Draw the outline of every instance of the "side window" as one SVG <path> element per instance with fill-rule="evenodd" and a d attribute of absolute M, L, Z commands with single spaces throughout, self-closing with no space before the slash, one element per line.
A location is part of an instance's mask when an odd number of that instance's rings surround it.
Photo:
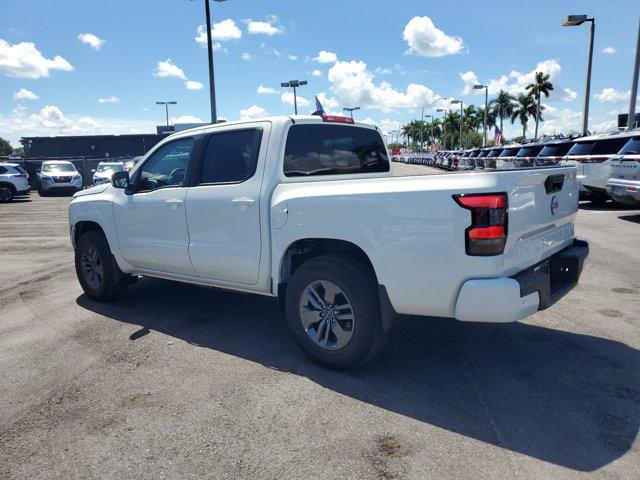
<path fill-rule="evenodd" d="M 194 142 L 194 138 L 184 138 L 164 145 L 157 151 L 142 165 L 140 175 L 140 190 L 153 190 L 167 186 L 178 186 L 183 184 L 189 158 Z"/>
<path fill-rule="evenodd" d="M 262 135 L 262 129 L 243 129 L 212 134 L 207 141 L 201 175 L 199 184 L 226 183 L 240 183 L 250 178 L 255 174 Z"/>
<path fill-rule="evenodd" d="M 621 138 L 608 139 L 597 142 L 595 147 L 592 153 L 596 155 L 601 155 L 616 154 L 622 147 L 626 142 L 626 138 L 623 137 Z"/>
<path fill-rule="evenodd" d="M 7 170 L 5 167 L 1 166 L 0 167 L 0 174 L 4 174 L 8 171 Z"/>

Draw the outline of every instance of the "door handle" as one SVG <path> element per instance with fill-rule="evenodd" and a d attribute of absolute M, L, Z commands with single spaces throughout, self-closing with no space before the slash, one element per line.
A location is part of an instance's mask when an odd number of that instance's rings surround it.
<path fill-rule="evenodd" d="M 241 197 L 232 200 L 232 204 L 236 206 L 241 210 L 243 210 L 250 206 L 254 206 L 255 204 L 255 199 L 250 198 L 246 197 Z"/>
<path fill-rule="evenodd" d="M 172 207 L 182 206 L 183 204 L 183 200 L 179 199 L 169 199 L 164 202 L 165 204 L 166 205 Z"/>

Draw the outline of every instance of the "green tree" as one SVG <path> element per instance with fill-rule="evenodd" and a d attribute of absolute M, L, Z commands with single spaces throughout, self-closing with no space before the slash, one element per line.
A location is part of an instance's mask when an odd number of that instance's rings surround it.
<path fill-rule="evenodd" d="M 535 75 L 534 81 L 526 86 L 526 90 L 536 99 L 535 131 L 534 140 L 538 138 L 538 129 L 540 118 L 541 106 L 540 104 L 542 95 L 549 98 L 550 91 L 554 90 L 553 84 L 549 81 L 550 75 L 542 72 L 536 72 Z"/>
<path fill-rule="evenodd" d="M 536 104 L 532 94 L 520 94 L 517 98 L 512 111 L 510 119 L 512 124 L 517 120 L 519 120 L 523 128 L 523 139 L 526 139 L 526 132 L 528 120 L 530 118 L 535 118 L 536 114 Z M 541 120 L 541 113 L 539 117 Z"/>
<path fill-rule="evenodd" d="M 10 143 L 6 140 L 0 137 L 0 156 L 7 156 L 12 154 L 13 152 L 13 148 Z"/>
<path fill-rule="evenodd" d="M 490 106 L 492 112 L 495 119 L 500 119 L 500 130 L 503 131 L 503 120 L 506 118 L 510 118 L 512 114 L 514 106 L 514 97 L 510 94 L 504 91 L 505 90 L 500 90 L 497 95 L 496 98 L 491 101 Z"/>

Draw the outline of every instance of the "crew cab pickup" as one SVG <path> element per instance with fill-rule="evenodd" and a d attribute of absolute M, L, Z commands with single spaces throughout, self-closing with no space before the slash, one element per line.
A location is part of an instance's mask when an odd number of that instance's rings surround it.
<path fill-rule="evenodd" d="M 579 202 L 575 167 L 560 167 L 429 176 L 394 177 L 380 131 L 374 126 L 334 116 L 283 116 L 211 125 L 170 135 L 147 153 L 130 172 L 114 172 L 111 182 L 76 193 L 69 207 L 70 232 L 78 279 L 87 296 L 98 301 L 110 300 L 141 275 L 276 297 L 286 313 L 287 323 L 301 347 L 311 358 L 331 368 L 348 368 L 365 362 L 381 349 L 392 320 L 399 314 L 451 318 L 466 322 L 514 322 L 549 306 L 577 284 L 589 246 L 574 237 L 574 222 Z"/>

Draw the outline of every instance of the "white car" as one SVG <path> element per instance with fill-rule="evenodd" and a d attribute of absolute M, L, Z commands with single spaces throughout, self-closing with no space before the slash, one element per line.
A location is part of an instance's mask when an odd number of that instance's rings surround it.
<path fill-rule="evenodd" d="M 26 195 L 30 193 L 30 187 L 28 179 L 28 173 L 17 164 L 11 163 L 0 162 L 0 202 L 4 203 L 12 201 L 15 196 Z"/>
<path fill-rule="evenodd" d="M 607 182 L 611 174 L 611 160 L 630 138 L 629 132 L 598 135 L 593 135 L 579 138 L 560 162 L 561 166 L 574 166 L 577 170 L 577 177 L 579 182 L 581 198 L 587 199 L 597 203 L 603 202 L 609 199 L 606 188 Z"/>
<path fill-rule="evenodd" d="M 86 295 L 97 301 L 108 301 L 142 275 L 275 297 L 285 309 L 289 327 L 305 353 L 327 367 L 344 368 L 361 364 L 379 352 L 395 313 L 452 318 L 465 322 L 514 322 L 550 306 L 577 284 L 588 249 L 587 243 L 574 238 L 574 222 L 578 207 L 578 186 L 574 168 L 552 168 L 401 177 L 392 177 L 388 155 L 379 128 L 337 116 L 282 116 L 212 125 L 177 133 L 159 142 L 131 172 L 115 172 L 110 183 L 76 193 L 69 206 L 70 231 L 78 279 Z"/>
<path fill-rule="evenodd" d="M 110 183 L 112 174 L 117 171 L 124 171 L 126 166 L 121 162 L 101 162 L 97 165 L 96 169 L 92 169 L 93 176 L 92 180 L 93 186 L 105 183 Z"/>
<path fill-rule="evenodd" d="M 43 161 L 40 169 L 38 172 L 38 177 L 39 183 L 38 192 L 40 196 L 44 196 L 52 192 L 75 192 L 82 190 L 83 184 L 82 177 L 72 162 L 66 161 L 57 161 Z"/>
<path fill-rule="evenodd" d="M 607 181 L 606 190 L 613 200 L 619 203 L 636 207 L 640 206 L 640 131 L 636 130 L 620 151 L 617 156 L 612 159 L 611 164 L 611 178 Z"/>

